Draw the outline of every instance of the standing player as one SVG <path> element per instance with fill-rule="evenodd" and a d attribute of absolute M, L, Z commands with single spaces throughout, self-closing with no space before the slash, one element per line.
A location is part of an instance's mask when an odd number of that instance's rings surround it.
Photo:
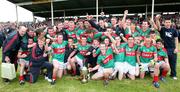
<path fill-rule="evenodd" d="M 158 29 L 160 33 L 160 35 L 162 39 L 164 42 L 164 46 L 167 50 L 168 57 L 171 70 L 170 76 L 175 80 L 177 80 L 176 70 L 177 60 L 178 44 L 178 35 L 177 30 L 171 27 L 172 26 L 171 19 L 167 18 L 165 20 L 165 26 L 163 27 L 161 27 L 160 23 L 159 19 L 160 21 L 160 16 L 157 16 L 156 18 L 156 22 Z"/>

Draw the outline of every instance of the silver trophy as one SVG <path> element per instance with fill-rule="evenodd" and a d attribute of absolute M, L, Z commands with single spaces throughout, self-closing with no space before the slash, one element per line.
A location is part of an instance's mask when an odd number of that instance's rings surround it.
<path fill-rule="evenodd" d="M 81 70 L 81 77 L 82 75 L 81 83 L 83 83 L 83 84 L 88 82 L 88 71 L 87 67 L 83 66 L 83 68 Z"/>
<path fill-rule="evenodd" d="M 81 82 L 82 84 L 87 83 L 90 78 L 90 73 L 89 75 L 88 69 L 85 64 L 86 60 L 85 58 L 83 61 L 83 66 L 80 73 L 81 73 L 81 78 L 82 76 Z M 87 66 L 88 66 L 88 65 L 87 64 Z"/>

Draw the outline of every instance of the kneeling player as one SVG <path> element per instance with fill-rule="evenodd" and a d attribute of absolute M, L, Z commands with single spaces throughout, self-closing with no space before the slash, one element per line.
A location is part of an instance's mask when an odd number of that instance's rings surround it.
<path fill-rule="evenodd" d="M 108 47 L 106 48 L 105 44 L 101 44 L 100 47 L 101 54 L 99 55 L 97 61 L 97 65 L 95 67 L 91 68 L 89 68 L 89 72 L 91 72 L 97 70 L 99 71 L 93 75 L 92 78 L 94 80 L 96 80 L 104 78 L 104 85 L 107 85 L 108 84 L 109 76 L 112 74 L 114 66 L 113 52 L 112 48 Z"/>
<path fill-rule="evenodd" d="M 169 67 L 168 57 L 166 52 L 163 48 L 163 44 L 162 40 L 158 39 L 156 42 L 157 50 L 158 62 L 160 66 L 160 70 L 162 70 L 162 72 L 160 76 L 160 81 L 161 79 L 164 83 L 165 82 L 165 78 L 167 73 L 168 73 L 170 66 Z"/>
<path fill-rule="evenodd" d="M 124 68 L 125 66 L 124 72 L 131 80 L 135 80 L 135 76 L 137 71 L 136 70 L 136 62 L 137 62 L 136 58 L 136 54 L 138 47 L 138 45 L 134 44 L 134 38 L 133 37 L 129 37 L 127 42 L 129 42 L 124 46 L 125 50 L 125 59 Z"/>
<path fill-rule="evenodd" d="M 147 71 L 150 71 L 151 75 L 154 79 L 153 80 L 153 85 L 157 88 L 159 88 L 158 78 L 159 70 L 159 65 L 160 64 L 156 63 L 157 59 L 157 51 L 156 46 L 155 48 L 152 44 L 152 41 L 150 37 L 146 37 L 144 42 L 144 46 L 140 47 L 138 51 L 137 58 L 140 69 L 140 78 L 142 78 L 143 79 L 145 75 L 146 70 Z"/>
<path fill-rule="evenodd" d="M 44 46 L 45 40 L 45 38 L 43 38 L 39 37 L 38 40 L 37 46 L 36 44 L 32 49 L 32 52 L 30 62 L 30 81 L 31 83 L 35 83 L 37 80 L 40 73 L 40 69 L 45 68 L 47 69 L 47 78 L 48 82 L 50 82 L 51 84 L 52 80 L 52 74 L 53 66 L 50 62 L 49 64 L 48 57 L 47 50 L 48 52 L 48 50 L 46 46 Z"/>

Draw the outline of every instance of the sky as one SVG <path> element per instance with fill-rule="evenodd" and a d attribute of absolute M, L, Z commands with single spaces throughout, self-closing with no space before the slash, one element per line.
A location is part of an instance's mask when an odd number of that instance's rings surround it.
<path fill-rule="evenodd" d="M 9 21 L 14 22 L 16 21 L 16 8 L 15 4 L 12 3 L 6 0 L 0 0 L 0 22 L 5 22 Z M 29 11 L 23 8 L 18 6 L 18 20 L 21 22 L 33 21 L 33 16 L 32 12 Z"/>

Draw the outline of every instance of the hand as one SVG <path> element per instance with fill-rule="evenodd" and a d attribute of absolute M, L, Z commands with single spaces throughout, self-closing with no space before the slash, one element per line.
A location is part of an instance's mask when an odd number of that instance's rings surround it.
<path fill-rule="evenodd" d="M 178 53 L 178 49 L 176 48 L 175 47 L 174 53 Z"/>
<path fill-rule="evenodd" d="M 10 63 L 10 59 L 7 55 L 5 58 L 6 63 Z"/>
<path fill-rule="evenodd" d="M 93 71 L 93 68 L 88 68 L 88 71 L 91 72 Z"/>
<path fill-rule="evenodd" d="M 126 16 L 128 14 L 128 10 L 125 10 L 124 13 Z"/>
<path fill-rule="evenodd" d="M 28 56 L 26 54 L 22 54 L 21 57 L 24 58 Z"/>
<path fill-rule="evenodd" d="M 37 44 L 35 43 L 31 44 L 33 45 L 33 47 Z"/>
<path fill-rule="evenodd" d="M 57 41 L 57 38 L 52 38 L 53 43 L 54 42 Z"/>
<path fill-rule="evenodd" d="M 97 51 L 94 49 L 93 52 L 94 53 Z"/>
<path fill-rule="evenodd" d="M 120 33 L 120 36 L 123 37 L 124 36 L 123 33 Z"/>
<path fill-rule="evenodd" d="M 158 13 L 155 18 L 157 20 L 159 20 L 161 17 L 160 13 L 159 15 Z"/>
<path fill-rule="evenodd" d="M 104 12 L 101 12 L 100 15 L 103 16 L 104 14 Z"/>
<path fill-rule="evenodd" d="M 91 52 L 87 52 L 86 55 L 87 56 L 91 54 Z"/>
<path fill-rule="evenodd" d="M 50 43 L 50 39 L 46 39 L 46 44 L 49 44 Z"/>
<path fill-rule="evenodd" d="M 92 15 L 87 15 L 87 19 L 90 20 L 93 18 Z"/>
<path fill-rule="evenodd" d="M 70 56 L 67 61 L 70 62 L 71 60 Z"/>
<path fill-rule="evenodd" d="M 45 53 L 44 52 L 43 57 L 47 57 L 47 54 Z"/>

